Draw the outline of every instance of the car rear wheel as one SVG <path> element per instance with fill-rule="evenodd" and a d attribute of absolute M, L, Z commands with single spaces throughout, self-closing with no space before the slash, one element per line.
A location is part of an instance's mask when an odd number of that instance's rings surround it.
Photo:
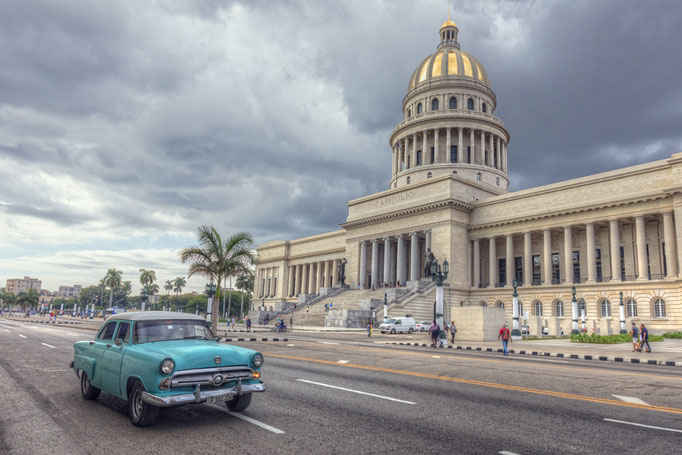
<path fill-rule="evenodd" d="M 391 329 L 390 333 L 393 334 L 397 333 L 396 332 L 396 330 L 395 329 Z"/>
<path fill-rule="evenodd" d="M 81 380 L 80 384 L 81 388 L 81 392 L 84 399 L 89 400 L 95 400 L 101 394 L 101 390 L 91 385 L 88 375 L 83 371 L 81 371 Z"/>
<path fill-rule="evenodd" d="M 248 408 L 251 402 L 252 397 L 252 393 L 248 393 L 240 396 L 235 396 L 233 399 L 226 402 L 227 407 L 232 411 L 242 411 Z"/>
<path fill-rule="evenodd" d="M 408 330 L 409 335 L 410 334 L 412 334 L 414 330 L 411 328 Z"/>
<path fill-rule="evenodd" d="M 157 420 L 159 412 L 159 408 L 143 401 L 142 397 L 145 390 L 142 384 L 138 380 L 133 386 L 128 399 L 128 409 L 132 424 L 138 427 L 144 427 L 152 424 Z"/>
<path fill-rule="evenodd" d="M 420 331 L 423 332 L 425 332 L 425 328 L 423 327 L 421 327 Z"/>

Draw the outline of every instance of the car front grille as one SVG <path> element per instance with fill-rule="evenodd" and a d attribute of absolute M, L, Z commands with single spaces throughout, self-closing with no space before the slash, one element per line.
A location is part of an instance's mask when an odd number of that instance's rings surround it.
<path fill-rule="evenodd" d="M 253 378 L 253 373 L 252 369 L 246 366 L 228 366 L 230 367 L 207 368 L 203 369 L 183 370 L 175 372 L 171 377 L 171 388 L 182 387 L 190 387 L 198 385 L 205 386 L 220 386 L 226 383 L 240 379 L 245 380 L 249 380 Z"/>

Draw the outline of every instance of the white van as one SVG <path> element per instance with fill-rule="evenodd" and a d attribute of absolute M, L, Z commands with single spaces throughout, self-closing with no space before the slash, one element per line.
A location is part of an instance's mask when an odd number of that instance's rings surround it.
<path fill-rule="evenodd" d="M 408 317 L 404 317 L 402 318 L 392 318 L 381 324 L 379 328 L 382 334 L 388 332 L 394 334 L 398 332 L 402 333 L 406 332 L 412 334 L 416 329 L 416 323 L 414 318 Z"/>

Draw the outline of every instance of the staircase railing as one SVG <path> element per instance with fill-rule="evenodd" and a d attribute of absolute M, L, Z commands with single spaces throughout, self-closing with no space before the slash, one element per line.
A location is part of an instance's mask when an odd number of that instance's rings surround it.
<path fill-rule="evenodd" d="M 347 288 L 337 288 L 332 291 L 324 295 L 319 295 L 313 298 L 302 304 L 296 306 L 296 310 L 303 308 L 308 307 L 325 299 L 337 296 L 342 293 L 349 289 Z M 294 312 L 294 306 L 290 306 L 290 307 L 282 311 L 281 314 L 288 314 Z"/>

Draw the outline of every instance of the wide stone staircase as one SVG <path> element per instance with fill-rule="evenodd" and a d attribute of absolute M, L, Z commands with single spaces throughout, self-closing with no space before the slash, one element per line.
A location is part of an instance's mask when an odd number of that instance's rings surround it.
<path fill-rule="evenodd" d="M 327 314 L 325 310 L 325 305 L 332 303 L 333 310 L 359 310 L 361 302 L 366 302 L 374 299 L 383 300 L 385 289 L 379 289 L 373 290 L 367 289 L 362 289 L 358 290 L 347 290 L 335 296 L 325 298 L 311 305 L 296 310 L 293 316 L 294 326 L 325 326 L 325 321 Z"/>

